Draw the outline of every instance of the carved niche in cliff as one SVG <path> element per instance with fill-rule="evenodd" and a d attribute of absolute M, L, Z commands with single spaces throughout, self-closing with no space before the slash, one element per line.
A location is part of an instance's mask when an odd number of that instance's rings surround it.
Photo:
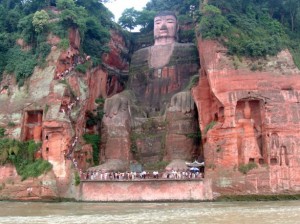
<path fill-rule="evenodd" d="M 128 86 L 128 90 L 107 99 L 104 106 L 105 114 L 103 121 L 103 136 L 105 136 L 102 146 L 103 150 L 102 160 L 107 162 L 100 168 L 117 170 L 120 166 L 113 166 L 110 161 L 115 160 L 114 164 L 120 164 L 120 160 L 124 164 L 123 168 L 133 159 L 137 159 L 143 163 L 151 163 L 164 160 L 170 162 L 176 160 L 176 163 L 170 163 L 169 168 L 178 168 L 184 165 L 184 160 L 190 160 L 197 147 L 194 143 L 193 139 L 186 137 L 190 134 L 196 134 L 198 125 L 196 108 L 189 89 L 186 89 L 193 75 L 198 74 L 199 64 L 198 52 L 196 48 L 193 44 L 183 44 L 177 43 L 177 29 L 178 31 L 177 19 L 174 13 L 170 12 L 163 12 L 154 17 L 154 36 L 155 42 L 153 46 L 144 48 L 137 51 L 133 54 L 130 67 Z"/>
<path fill-rule="evenodd" d="M 295 152 L 293 151 L 293 147 L 290 143 L 289 151 L 287 147 L 288 146 L 282 145 L 284 144 L 280 142 L 280 138 L 278 134 L 274 132 L 270 136 L 270 156 L 269 154 L 270 161 L 270 165 L 289 166 L 290 164 L 290 160 L 289 156 L 293 157 Z"/>
<path fill-rule="evenodd" d="M 43 111 L 41 110 L 34 110 L 32 111 L 25 111 L 24 117 L 23 130 L 23 139 L 24 141 L 33 140 L 37 142 L 41 141 L 42 137 L 42 123 Z"/>
<path fill-rule="evenodd" d="M 262 125 L 262 121 L 261 106 L 263 102 L 260 100 L 244 99 L 237 102 L 236 109 L 235 118 L 237 126 L 237 138 L 238 160 L 239 164 L 245 164 L 249 162 L 263 163 L 263 152 Z"/>

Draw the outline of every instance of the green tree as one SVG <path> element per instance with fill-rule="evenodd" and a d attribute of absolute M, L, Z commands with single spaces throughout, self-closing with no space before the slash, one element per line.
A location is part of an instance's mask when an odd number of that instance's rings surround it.
<path fill-rule="evenodd" d="M 139 15 L 138 11 L 136 10 L 132 7 L 133 8 L 128 8 L 124 10 L 120 18 L 119 19 L 118 23 L 124 28 L 128 28 L 130 31 L 136 26 L 136 22 L 137 18 Z"/>
<path fill-rule="evenodd" d="M 93 149 L 93 159 L 94 165 L 99 165 L 99 158 L 100 150 L 99 146 L 100 146 L 101 137 L 97 134 L 84 134 L 83 136 L 83 140 L 84 139 L 86 143 L 91 144 Z"/>
<path fill-rule="evenodd" d="M 36 39 L 36 34 L 35 29 L 33 23 L 33 18 L 34 14 L 30 14 L 26 16 L 19 20 L 18 25 L 18 29 L 20 33 L 21 31 L 22 38 L 29 44 L 33 44 Z"/>
<path fill-rule="evenodd" d="M 57 8 L 61 10 L 70 9 L 74 9 L 76 5 L 74 1 L 75 0 L 56 0 L 56 4 Z"/>
<path fill-rule="evenodd" d="M 45 10 L 43 10 L 35 12 L 34 16 L 33 17 L 32 23 L 34 27 L 36 32 L 39 33 L 43 32 L 47 26 L 48 23 L 50 18 L 48 14 Z"/>
<path fill-rule="evenodd" d="M 297 16 L 300 12 L 300 1 L 298 0 L 283 0 L 283 6 L 289 18 L 290 26 L 291 26 L 291 30 L 292 32 L 295 31 L 295 27 L 297 20 Z"/>
<path fill-rule="evenodd" d="M 70 4 L 66 9 L 62 10 L 61 14 L 60 15 L 60 20 L 64 27 L 67 28 L 78 28 L 80 32 L 82 37 L 86 29 L 86 21 L 88 17 L 89 19 L 88 12 L 83 8 L 85 7 L 71 6 L 73 4 Z M 63 1 L 68 1 L 66 0 L 60 0 Z M 72 0 L 67 0 L 70 1 L 72 2 Z"/>
<path fill-rule="evenodd" d="M 150 0 L 146 5 L 146 9 L 156 11 L 156 12 L 161 11 L 169 10 L 177 12 L 179 14 L 188 14 L 190 10 L 190 6 L 194 6 L 196 10 L 197 8 L 198 10 L 200 1 L 198 0 Z"/>
<path fill-rule="evenodd" d="M 15 8 L 9 11 L 8 12 L 6 16 L 4 24 L 5 26 L 5 30 L 10 33 L 18 31 L 17 30 L 17 26 L 19 21 L 22 17 L 22 12 L 17 8 Z"/>
<path fill-rule="evenodd" d="M 76 3 L 78 6 L 82 6 L 83 7 L 92 15 L 98 18 L 100 23 L 103 25 L 110 25 L 111 23 L 111 19 L 115 16 L 100 2 L 110 2 L 108 1 L 90 0 L 89 1 L 85 0 L 77 0 Z M 99 13 L 100 12 L 102 13 Z"/>
<path fill-rule="evenodd" d="M 109 42 L 110 35 L 107 29 L 102 26 L 99 23 L 96 18 L 94 18 L 90 17 L 86 22 L 86 30 L 84 36 L 83 44 L 82 45 L 84 52 L 91 56 L 94 62 L 99 61 L 95 58 L 101 59 L 101 56 L 103 53 L 108 51 L 106 44 L 107 43 Z"/>
<path fill-rule="evenodd" d="M 54 0 L 28 0 L 26 1 L 21 1 L 22 8 L 25 14 L 28 14 L 35 13 L 35 12 L 44 8 L 51 5 L 54 5 Z"/>
<path fill-rule="evenodd" d="M 230 28 L 230 24 L 226 18 L 222 15 L 221 10 L 216 7 L 212 5 L 205 5 L 204 8 L 203 15 L 203 19 L 200 21 L 199 28 L 200 33 L 203 38 L 210 38 L 214 39 L 219 37 L 223 35 Z"/>
<path fill-rule="evenodd" d="M 82 42 L 81 46 L 83 51 L 92 56 L 93 61 L 100 61 L 102 53 L 108 50 L 106 45 L 109 40 L 109 28 L 115 27 L 111 19 L 113 14 L 102 4 L 108 0 L 0 0 L 0 81 L 4 70 L 9 73 L 15 75 L 20 86 L 32 73 L 36 65 L 45 66 L 45 57 L 50 53 L 50 45 L 46 43 L 47 32 L 50 31 L 59 36 L 63 39 L 67 37 L 68 29 L 73 28 L 78 29 L 80 33 Z M 31 49 L 29 51 L 25 51 L 16 46 L 16 40 L 21 37 Z M 60 10 L 60 14 L 53 13 L 53 8 L 47 8 L 51 6 L 57 7 Z"/>
<path fill-rule="evenodd" d="M 6 57 L 7 52 L 15 43 L 15 39 L 11 34 L 3 32 L 4 33 L 0 33 L 0 79 L 1 81 L 3 70 L 4 72 L 7 62 L 7 55 Z"/>
<path fill-rule="evenodd" d="M 153 11 L 145 10 L 145 9 L 139 12 L 138 12 L 135 24 L 138 25 L 142 26 L 142 30 L 145 31 L 149 31 L 153 30 L 154 24 L 154 17 L 156 13 L 157 12 Z"/>
<path fill-rule="evenodd" d="M 3 138 L 5 136 L 5 132 L 6 132 L 5 128 L 1 127 L 0 128 L 0 138 Z"/>

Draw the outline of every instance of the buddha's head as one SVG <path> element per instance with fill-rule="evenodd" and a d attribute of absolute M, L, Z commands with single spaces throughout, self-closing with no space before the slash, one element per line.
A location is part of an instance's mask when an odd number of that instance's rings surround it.
<path fill-rule="evenodd" d="M 172 43 L 176 42 L 177 38 L 178 27 L 177 18 L 174 12 L 168 11 L 162 11 L 157 14 L 154 19 L 154 38 L 155 42 L 154 45 L 163 45 Z"/>

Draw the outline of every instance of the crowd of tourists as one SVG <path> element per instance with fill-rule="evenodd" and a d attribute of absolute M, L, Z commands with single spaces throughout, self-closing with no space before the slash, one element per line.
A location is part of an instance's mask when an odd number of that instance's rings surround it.
<path fill-rule="evenodd" d="M 108 181 L 117 180 L 121 181 L 136 180 L 157 179 L 176 179 L 180 180 L 187 179 L 185 180 L 192 179 L 196 179 L 203 178 L 203 173 L 199 172 L 193 172 L 188 170 L 186 171 L 176 171 L 174 170 L 170 172 L 166 171 L 162 173 L 157 172 L 159 171 L 148 172 L 144 171 L 140 172 L 108 172 L 94 171 L 90 171 L 82 172 L 80 169 L 80 176 L 82 180 L 91 180 Z"/>
<path fill-rule="evenodd" d="M 56 79 L 63 80 L 75 69 L 77 65 L 82 64 L 86 63 L 85 62 L 90 60 L 92 58 L 88 55 L 84 55 L 86 56 L 84 58 L 80 56 L 76 56 L 78 55 L 74 56 L 74 63 L 62 72 L 56 74 Z M 69 55 L 69 52 L 68 53 Z"/>
<path fill-rule="evenodd" d="M 81 98 L 77 97 L 68 103 L 69 102 L 66 102 L 62 101 L 64 102 L 62 102 L 59 112 L 70 115 L 71 112 L 73 107 L 79 104 L 80 100 L 80 99 Z"/>

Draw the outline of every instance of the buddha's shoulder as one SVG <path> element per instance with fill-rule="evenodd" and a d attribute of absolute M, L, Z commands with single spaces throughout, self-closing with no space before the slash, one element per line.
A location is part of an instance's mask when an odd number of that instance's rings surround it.
<path fill-rule="evenodd" d="M 189 51 L 193 51 L 197 50 L 195 44 L 191 43 L 177 43 L 177 41 L 174 45 L 174 50 L 178 50 L 178 51 L 182 50 Z M 148 56 L 151 51 L 151 46 L 149 47 L 142 48 L 138 50 L 133 53 L 133 57 L 139 57 L 145 58 L 143 57 L 148 57 Z M 163 49 L 170 46 L 168 45 L 164 45 L 162 46 L 158 46 Z"/>
<path fill-rule="evenodd" d="M 175 43 L 173 46 L 169 45 L 153 46 L 140 49 L 134 52 L 132 56 L 131 65 L 135 67 L 136 66 L 143 66 L 148 64 L 148 59 L 149 61 L 150 54 L 156 53 L 160 50 L 164 51 L 168 51 L 172 49 L 171 61 L 186 60 L 188 59 L 189 61 L 193 59 L 198 60 L 198 51 L 196 47 L 193 43 Z"/>
<path fill-rule="evenodd" d="M 175 43 L 174 48 L 173 54 L 178 55 L 184 56 L 185 55 L 197 54 L 197 52 L 198 52 L 196 47 L 195 44 L 191 43 Z"/>
<path fill-rule="evenodd" d="M 147 48 L 142 48 L 134 52 L 132 57 L 135 58 L 133 57 L 143 58 L 147 58 L 151 49 L 151 47 L 145 47 Z"/>
<path fill-rule="evenodd" d="M 131 60 L 131 66 L 136 67 L 142 67 L 147 65 L 148 67 L 148 62 L 150 51 L 150 47 L 146 47 L 138 50 L 133 53 Z"/>

